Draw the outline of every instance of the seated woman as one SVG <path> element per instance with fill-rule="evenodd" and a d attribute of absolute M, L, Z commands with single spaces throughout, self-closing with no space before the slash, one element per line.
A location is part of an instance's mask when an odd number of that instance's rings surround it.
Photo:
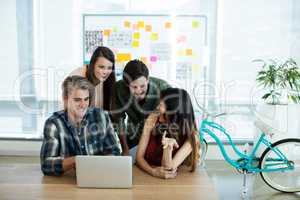
<path fill-rule="evenodd" d="M 95 86 L 94 98 L 91 103 L 91 106 L 102 108 L 107 111 L 112 111 L 113 88 L 116 79 L 115 74 L 115 57 L 112 51 L 108 48 L 103 46 L 98 46 L 93 53 L 89 64 L 85 66 L 79 68 L 73 71 L 70 75 L 76 75 L 84 77 L 88 79 L 90 83 L 91 83 Z"/>
<path fill-rule="evenodd" d="M 188 94 L 185 90 L 176 88 L 168 88 L 168 89 L 161 91 L 160 103 L 158 107 L 159 113 L 154 113 L 150 114 L 145 123 L 142 135 L 139 141 L 136 157 L 138 166 L 145 171 L 153 176 L 161 178 L 175 178 L 177 174 L 177 167 L 184 163 L 191 167 L 191 172 L 195 171 L 199 157 L 199 149 L 200 145 L 195 122 L 195 118 L 191 100 Z"/>

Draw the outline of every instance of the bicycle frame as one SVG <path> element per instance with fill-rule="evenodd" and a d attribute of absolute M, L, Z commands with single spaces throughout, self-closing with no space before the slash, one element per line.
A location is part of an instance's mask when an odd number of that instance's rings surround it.
<path fill-rule="evenodd" d="M 205 119 L 201 121 L 200 131 L 200 141 L 203 145 L 203 137 L 205 133 L 212 137 L 216 142 L 219 147 L 224 158 L 231 165 L 239 170 L 245 170 L 248 172 L 258 173 L 259 172 L 268 172 L 275 171 L 290 170 L 294 169 L 294 168 L 287 159 L 281 151 L 277 148 L 273 148 L 271 143 L 265 138 L 266 134 L 264 133 L 261 134 L 259 139 L 252 150 L 248 155 L 239 151 L 235 144 L 233 142 L 230 136 L 227 132 L 224 127 L 214 122 Z M 258 149 L 263 143 L 267 148 L 269 147 L 278 157 L 271 160 L 276 162 L 269 165 L 262 169 L 258 166 L 259 157 L 254 157 Z M 239 158 L 238 160 L 234 160 L 229 157 L 226 151 L 222 142 L 218 137 L 210 128 L 216 129 L 225 135 L 228 139 L 229 143 Z M 282 167 L 283 164 L 286 167 Z M 279 165 L 280 167 L 275 168 Z"/>

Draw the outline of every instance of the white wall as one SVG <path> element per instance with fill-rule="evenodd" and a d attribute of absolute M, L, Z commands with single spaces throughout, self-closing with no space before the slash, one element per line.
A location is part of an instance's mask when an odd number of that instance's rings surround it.
<path fill-rule="evenodd" d="M 0 31 L 0 45 L 1 43 L 0 52 L 0 65 L 2 73 L 0 73 L 0 78 L 1 82 L 0 87 L 0 100 L 2 99 L 9 100 L 13 100 L 14 88 L 14 82 L 17 78 L 19 73 L 18 52 L 17 39 L 17 33 L 16 10 L 16 0 L 0 0 L 0 22 L 1 26 Z M 16 90 L 19 91 L 19 87 L 17 87 Z"/>
<path fill-rule="evenodd" d="M 227 87 L 226 94 L 222 97 L 227 99 L 226 103 L 250 103 L 251 95 L 251 91 L 255 85 L 256 72 L 261 68 L 256 63 L 252 63 L 253 59 L 286 58 L 293 56 L 299 57 L 299 53 L 291 52 L 291 47 L 299 50 L 299 27 L 295 30 L 294 24 L 299 22 L 299 15 L 296 10 L 299 12 L 299 1 L 287 0 L 267 0 L 263 1 L 257 0 L 226 0 L 221 3 L 220 13 L 222 22 L 219 27 L 218 33 L 221 38 L 221 43 L 219 44 L 220 60 L 218 82 L 227 85 L 232 82 L 233 86 Z M 295 45 L 295 37 L 298 36 L 298 41 Z M 298 8 L 293 7 L 298 3 Z"/>

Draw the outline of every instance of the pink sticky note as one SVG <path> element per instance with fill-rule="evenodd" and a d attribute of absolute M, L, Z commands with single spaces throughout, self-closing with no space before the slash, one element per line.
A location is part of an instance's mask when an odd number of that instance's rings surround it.
<path fill-rule="evenodd" d="M 137 24 L 133 24 L 132 27 L 133 30 L 138 30 L 138 25 Z"/>
<path fill-rule="evenodd" d="M 151 62 L 156 62 L 157 60 L 157 56 L 151 56 L 150 59 Z"/>

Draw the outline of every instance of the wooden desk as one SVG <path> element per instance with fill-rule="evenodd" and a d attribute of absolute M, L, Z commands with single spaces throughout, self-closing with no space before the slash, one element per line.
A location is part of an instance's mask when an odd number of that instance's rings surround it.
<path fill-rule="evenodd" d="M 57 177 L 43 176 L 40 170 L 40 166 L 38 163 L 30 164 L 19 163 L 17 162 L 8 164 L 0 163 L 0 200 L 13 199 L 31 200 L 36 199 L 60 199 L 64 200 L 71 199 L 83 199 L 88 200 L 92 199 L 103 200 L 118 199 L 125 200 L 130 200 L 134 199 L 139 200 L 160 200 L 197 200 L 201 199 L 210 200 L 214 200 L 219 199 L 212 182 L 205 172 L 205 170 L 199 169 L 194 173 L 189 173 L 186 168 L 181 168 L 176 179 L 164 180 L 153 177 L 145 173 L 135 166 L 133 168 L 133 189 L 92 189 L 78 188 L 76 185 L 76 180 L 74 170 L 61 177 Z"/>

